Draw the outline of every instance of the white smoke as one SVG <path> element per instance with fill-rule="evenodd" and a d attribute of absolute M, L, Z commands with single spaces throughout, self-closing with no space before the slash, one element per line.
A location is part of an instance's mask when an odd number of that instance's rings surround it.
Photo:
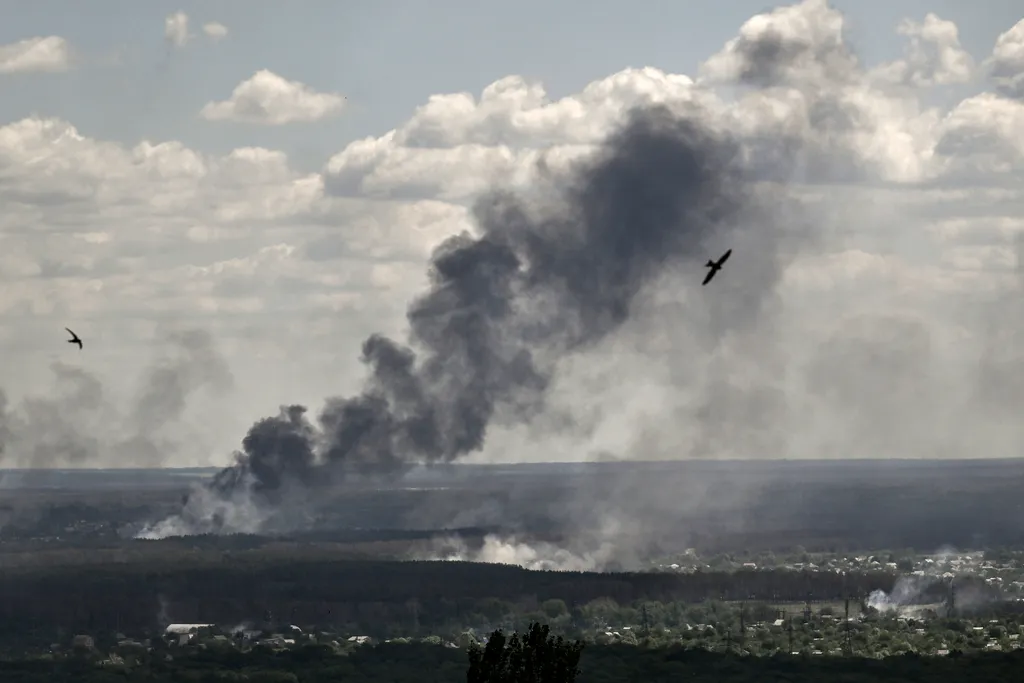
<path fill-rule="evenodd" d="M 929 558 L 932 562 L 926 563 L 928 568 L 919 570 L 913 574 L 899 577 L 889 593 L 879 589 L 874 591 L 868 596 L 867 605 L 881 613 L 902 613 L 906 607 L 917 604 L 922 593 L 942 575 L 949 560 L 957 555 L 956 550 L 946 545 Z"/>
<path fill-rule="evenodd" d="M 557 544 L 547 541 L 525 538 L 521 535 L 500 536 L 496 534 L 487 534 L 479 548 L 470 547 L 463 539 L 453 536 L 437 542 L 432 550 L 422 555 L 419 559 L 432 560 L 463 561 L 514 565 L 533 570 L 560 571 L 589 571 L 593 572 L 623 570 L 637 555 L 624 539 L 636 531 L 612 515 L 605 515 L 599 518 L 595 532 L 584 535 L 580 535 Z"/>
<path fill-rule="evenodd" d="M 216 493 L 207 487 L 201 485 L 194 486 L 181 513 L 173 515 L 160 521 L 148 524 L 134 536 L 138 539 L 155 540 L 171 537 L 193 535 L 199 533 L 210 533 L 220 529 L 228 529 L 235 533 L 254 534 L 262 530 L 267 520 L 267 515 L 263 508 L 253 499 L 251 486 L 242 487 L 231 497 Z"/>
<path fill-rule="evenodd" d="M 873 591 L 869 596 L 867 602 L 868 606 L 882 613 L 900 612 L 901 608 L 915 603 L 926 587 L 934 581 L 933 577 L 916 575 L 918 576 L 902 576 L 896 582 L 891 592 L 887 593 L 880 589 Z"/>
<path fill-rule="evenodd" d="M 166 598 L 162 595 L 158 595 L 159 610 L 156 618 L 159 625 L 164 628 L 173 622 L 169 612 L 170 605 Z"/>
<path fill-rule="evenodd" d="M 605 542 L 592 552 L 575 553 L 552 543 L 520 540 L 514 536 L 503 538 L 492 534 L 485 537 L 481 548 L 475 550 L 470 548 L 459 538 L 451 537 L 440 543 L 440 548 L 423 559 L 478 562 L 514 565 L 533 570 L 560 571 L 600 571 L 614 558 L 615 546 L 609 542 Z"/>

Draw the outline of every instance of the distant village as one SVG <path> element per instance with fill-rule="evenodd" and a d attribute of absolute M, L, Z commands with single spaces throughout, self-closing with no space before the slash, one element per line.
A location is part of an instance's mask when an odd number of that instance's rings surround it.
<path fill-rule="evenodd" d="M 1013 651 L 1020 648 L 1024 623 L 1009 619 L 958 620 L 956 625 L 918 620 L 911 617 L 859 612 L 847 618 L 827 608 L 787 617 L 781 610 L 773 620 L 740 622 L 740 629 L 708 619 L 672 629 L 661 627 L 654 629 L 642 624 L 596 624 L 579 634 L 585 640 L 594 643 L 640 645 L 646 640 L 659 645 L 674 643 L 716 651 L 730 651 L 753 655 L 788 653 L 815 656 L 843 656 L 851 654 L 874 657 L 913 652 L 923 655 L 945 656 L 954 651 Z M 328 631 L 308 631 L 292 624 L 272 629 L 225 629 L 213 624 L 169 624 L 159 639 L 134 639 L 120 633 L 115 636 L 116 643 L 102 653 L 91 635 L 75 635 L 68 646 L 51 644 L 49 657 L 85 657 L 115 666 L 140 656 L 157 652 L 169 661 L 182 654 L 209 649 L 248 651 L 256 647 L 283 650 L 312 645 L 327 646 L 341 657 L 352 652 L 356 648 L 386 642 L 406 643 L 416 641 L 460 650 L 485 641 L 489 631 L 469 629 L 455 637 L 429 636 L 417 639 L 401 638 L 378 640 L 366 635 L 336 633 Z"/>
<path fill-rule="evenodd" d="M 848 555 L 839 555 L 798 553 L 777 558 L 769 553 L 754 560 L 737 559 L 729 555 L 719 555 L 704 559 L 693 549 L 688 549 L 682 556 L 656 565 L 657 570 L 684 573 L 703 571 L 776 571 L 781 570 L 836 573 L 836 574 L 872 571 L 895 573 L 907 576 L 932 577 L 951 579 L 958 576 L 982 577 L 988 585 L 1000 587 L 1004 592 L 1024 596 L 1024 552 L 1007 552 L 1005 558 L 998 560 L 987 557 L 984 551 L 939 553 L 926 555 L 897 557 L 891 553 Z"/>
<path fill-rule="evenodd" d="M 958 651 L 1012 651 L 1020 648 L 1024 619 L 1014 616 L 988 614 L 957 618 L 955 626 L 941 604 L 919 604 L 912 588 L 917 578 L 923 582 L 971 577 L 994 589 L 1004 604 L 1024 602 L 1024 552 L 945 551 L 921 555 L 897 550 L 853 553 L 807 552 L 799 548 L 789 553 L 741 553 L 703 554 L 693 549 L 649 563 L 648 571 L 687 573 L 782 571 L 845 574 L 876 572 L 899 575 L 904 587 L 912 586 L 901 594 L 862 596 L 852 604 L 779 605 L 774 615 L 743 616 L 738 603 L 725 603 L 711 611 L 695 606 L 691 617 L 671 623 L 649 623 L 630 615 L 638 611 L 623 605 L 620 615 L 573 625 L 574 634 L 590 642 L 634 644 L 656 641 L 658 645 L 673 643 L 719 651 L 730 650 L 748 654 L 799 653 L 815 656 L 853 654 L 876 657 L 905 652 L 942 656 Z M 171 658 L 185 652 L 218 648 L 247 651 L 257 647 L 281 650 L 313 645 L 330 648 L 342 656 L 363 646 L 386 642 L 422 641 L 444 647 L 464 649 L 474 642 L 483 642 L 490 631 L 508 624 L 473 624 L 473 628 L 453 626 L 451 632 L 412 639 L 379 640 L 365 634 L 336 632 L 292 625 L 254 628 L 207 624 L 169 624 L 160 637 L 141 639 L 118 633 L 114 638 L 91 634 L 76 635 L 68 642 L 51 644 L 48 656 L 57 658 L 79 656 L 116 664 L 148 652 Z M 60 543 L 64 538 L 115 536 L 115 525 L 85 520 L 29 535 L 33 540 Z M 1024 604 L 1015 613 L 1024 613 Z"/>
<path fill-rule="evenodd" d="M 788 653 L 822 656 L 855 655 L 877 657 L 910 652 L 941 657 L 959 651 L 1012 651 L 1020 649 L 1024 626 L 1024 607 L 999 616 L 989 614 L 943 619 L 941 605 L 915 605 L 911 589 L 898 596 L 873 595 L 863 602 L 762 606 L 756 618 L 739 603 L 691 605 L 684 620 L 669 626 L 627 607 L 585 624 L 573 623 L 575 635 L 593 643 L 670 644 L 756 655 Z M 158 652 L 169 658 L 185 652 L 217 648 L 247 651 L 257 647 L 279 650 L 314 645 L 329 647 L 342 656 L 359 647 L 384 642 L 423 642 L 450 648 L 464 649 L 473 643 L 484 642 L 492 630 L 509 624 L 485 624 L 421 638 L 376 639 L 368 635 L 304 628 L 294 625 L 226 628 L 212 624 L 169 624 L 160 638 L 139 640 L 117 633 L 114 645 L 101 654 L 91 635 L 76 635 L 68 647 L 53 643 L 50 656 L 89 656 L 100 661 L 121 662 L 143 652 Z M 981 552 L 953 552 L 898 558 L 889 552 L 830 556 L 798 552 L 791 557 L 747 559 L 718 556 L 703 560 L 693 549 L 655 569 L 669 572 L 730 571 L 890 572 L 900 574 L 904 583 L 912 586 L 916 579 L 951 579 L 968 576 L 979 578 L 1004 593 L 1004 604 L 1024 601 L 1024 553 L 1009 553 L 1002 557 Z"/>
<path fill-rule="evenodd" d="M 83 634 L 74 636 L 68 647 L 58 643 L 50 645 L 50 655 L 54 657 L 87 657 L 114 665 L 120 665 L 142 653 L 162 652 L 169 661 L 183 652 L 220 648 L 246 651 L 259 647 L 281 650 L 313 645 L 329 646 L 339 655 L 348 654 L 353 648 L 382 642 L 364 635 L 341 635 L 325 631 L 309 632 L 295 625 L 288 625 L 274 629 L 225 629 L 214 624 L 182 624 L 167 625 L 160 639 L 135 639 L 121 633 L 115 634 L 116 643 L 105 653 L 101 651 L 92 635 Z M 421 641 L 452 648 L 468 647 L 469 643 L 465 638 L 459 643 L 433 636 L 421 639 Z M 411 642 L 410 639 L 392 639 L 383 642 Z"/>

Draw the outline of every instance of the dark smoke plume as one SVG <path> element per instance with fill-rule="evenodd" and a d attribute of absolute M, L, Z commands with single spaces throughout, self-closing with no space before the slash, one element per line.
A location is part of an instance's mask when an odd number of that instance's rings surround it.
<path fill-rule="evenodd" d="M 557 361 L 569 353 L 585 350 L 622 327 L 644 287 L 669 268 L 690 264 L 697 284 L 709 249 L 719 249 L 751 202 L 750 191 L 738 168 L 738 147 L 692 120 L 679 118 L 663 106 L 633 111 L 625 123 L 566 178 L 528 195 L 495 190 L 476 204 L 474 211 L 480 234 L 453 236 L 438 247 L 429 263 L 430 289 L 408 307 L 409 346 L 376 334 L 365 340 L 361 354 L 370 374 L 361 395 L 329 399 L 314 423 L 303 406 L 284 407 L 280 415 L 260 420 L 248 432 L 234 463 L 188 500 L 180 518 L 173 518 L 144 533 L 151 535 L 227 531 L 257 524 L 240 518 L 250 513 L 261 515 L 283 503 L 296 488 L 307 494 L 352 475 L 395 476 L 417 463 L 447 462 L 483 447 L 489 424 L 523 422 L 540 411 Z M 247 514 L 229 507 L 244 496 Z"/>

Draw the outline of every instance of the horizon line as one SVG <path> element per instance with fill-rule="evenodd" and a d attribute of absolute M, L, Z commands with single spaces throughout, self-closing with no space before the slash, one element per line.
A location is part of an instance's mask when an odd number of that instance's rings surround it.
<path fill-rule="evenodd" d="M 607 459 L 603 460 L 565 461 L 496 462 L 480 463 L 453 462 L 428 464 L 416 463 L 411 469 L 422 469 L 454 467 L 479 468 L 542 466 L 607 466 L 622 465 L 643 466 L 685 464 L 713 465 L 718 464 L 746 464 L 755 465 L 797 463 L 801 464 L 886 463 L 937 464 L 970 463 L 974 464 L 995 463 L 1006 463 L 1024 461 L 1024 456 L 958 458 L 870 457 L 822 458 L 697 458 L 650 460 Z M 187 466 L 140 467 L 134 466 L 66 467 L 0 467 L 0 473 L 43 472 L 161 472 L 220 471 L 229 465 L 199 465 Z"/>

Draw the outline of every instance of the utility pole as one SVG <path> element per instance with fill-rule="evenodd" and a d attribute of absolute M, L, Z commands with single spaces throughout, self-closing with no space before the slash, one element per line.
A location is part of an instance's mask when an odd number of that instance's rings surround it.
<path fill-rule="evenodd" d="M 845 631 L 845 653 L 847 657 L 852 656 L 852 649 L 850 617 L 849 611 L 850 605 L 850 601 L 849 597 L 846 597 L 845 602 L 845 621 L 844 625 Z"/>
<path fill-rule="evenodd" d="M 745 603 L 741 602 L 740 608 L 739 621 L 739 641 L 741 646 L 745 643 Z"/>
<path fill-rule="evenodd" d="M 790 616 L 788 620 L 788 626 L 789 648 L 789 652 L 792 653 L 793 651 L 793 629 L 792 616 Z"/>
<path fill-rule="evenodd" d="M 646 603 L 642 605 L 642 621 L 644 637 L 649 637 L 650 633 L 649 626 L 649 621 L 647 607 Z"/>

